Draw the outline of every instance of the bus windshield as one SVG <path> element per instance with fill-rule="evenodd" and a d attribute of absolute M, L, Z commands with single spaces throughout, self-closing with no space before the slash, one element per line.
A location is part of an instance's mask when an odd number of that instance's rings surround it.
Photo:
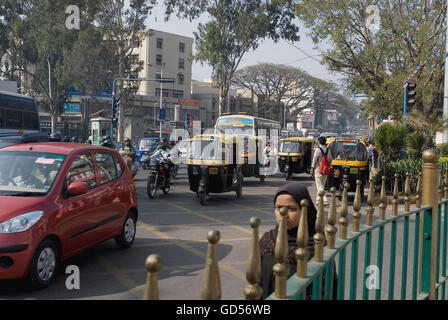
<path fill-rule="evenodd" d="M 219 118 L 216 124 L 215 129 L 215 133 L 228 134 L 247 134 L 254 135 L 254 122 L 252 119 L 241 117 L 226 117 L 224 118 Z"/>

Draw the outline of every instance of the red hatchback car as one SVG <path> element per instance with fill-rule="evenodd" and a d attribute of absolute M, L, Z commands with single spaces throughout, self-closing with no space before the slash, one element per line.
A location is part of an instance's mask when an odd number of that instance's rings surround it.
<path fill-rule="evenodd" d="M 34 287 L 44 287 L 49 285 L 55 277 L 57 268 L 60 262 L 86 249 L 114 237 L 119 248 L 129 248 L 134 242 L 138 212 L 136 191 L 132 176 L 119 153 L 109 148 L 70 143 L 37 143 L 10 146 L 0 149 L 0 279 L 28 278 Z"/>

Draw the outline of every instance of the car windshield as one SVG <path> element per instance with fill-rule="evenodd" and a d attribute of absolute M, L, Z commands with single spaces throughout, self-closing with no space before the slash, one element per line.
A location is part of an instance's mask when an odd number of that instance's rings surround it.
<path fill-rule="evenodd" d="M 146 140 L 141 140 L 140 143 L 140 149 L 152 147 L 157 145 L 157 141 L 155 140 L 148 140 L 144 139 Z"/>
<path fill-rule="evenodd" d="M 65 155 L 27 151 L 0 151 L 0 195 L 23 196 L 40 195 L 44 195 L 48 193 L 57 177 L 65 159 Z"/>
<path fill-rule="evenodd" d="M 367 157 L 367 153 L 366 148 L 361 142 L 353 141 L 336 141 L 330 144 L 330 151 L 334 160 L 338 159 L 349 161 L 364 161 Z"/>
<path fill-rule="evenodd" d="M 293 141 L 283 141 L 285 142 L 281 142 L 280 148 L 280 152 L 293 153 L 301 153 L 302 151 L 302 144 L 301 142 Z"/>

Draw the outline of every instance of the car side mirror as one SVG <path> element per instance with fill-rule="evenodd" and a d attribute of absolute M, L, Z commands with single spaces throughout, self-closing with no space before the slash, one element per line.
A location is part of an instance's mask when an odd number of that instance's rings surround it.
<path fill-rule="evenodd" d="M 68 187 L 68 191 L 71 196 L 76 196 L 81 195 L 87 193 L 88 189 L 88 187 L 87 183 L 78 181 L 75 181 L 71 183 L 70 184 Z"/>

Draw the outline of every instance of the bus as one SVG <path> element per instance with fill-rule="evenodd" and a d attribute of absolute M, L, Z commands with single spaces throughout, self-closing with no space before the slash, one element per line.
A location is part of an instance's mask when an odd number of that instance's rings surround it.
<path fill-rule="evenodd" d="M 273 135 L 274 129 L 277 136 L 281 128 L 280 122 L 272 120 L 256 117 L 241 113 L 238 114 L 225 115 L 218 117 L 215 126 L 215 134 L 239 134 L 257 136 L 261 135 L 260 128 L 265 130 L 263 135 L 269 136 Z"/>
<path fill-rule="evenodd" d="M 37 104 L 33 97 L 2 91 L 0 91 L 0 136 L 16 134 L 33 133 L 40 132 L 41 130 L 40 121 Z"/>

